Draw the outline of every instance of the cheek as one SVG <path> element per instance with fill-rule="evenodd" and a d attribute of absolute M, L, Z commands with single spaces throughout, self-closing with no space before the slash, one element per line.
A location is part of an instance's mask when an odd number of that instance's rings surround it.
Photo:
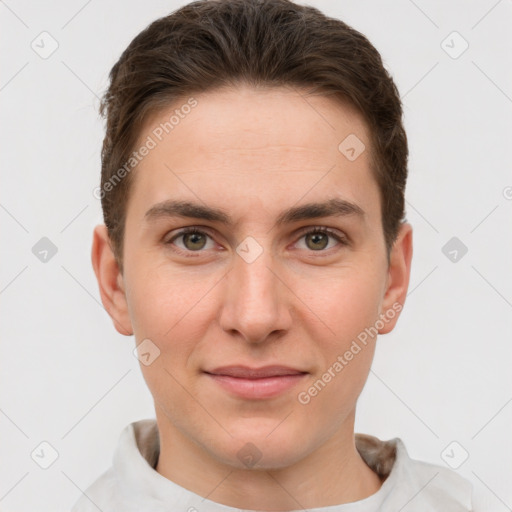
<path fill-rule="evenodd" d="M 205 284 L 195 284 L 182 273 L 171 276 L 160 272 L 148 272 L 144 275 L 132 275 L 131 287 L 128 299 L 137 344 L 145 343 L 148 338 L 154 346 L 150 345 L 158 356 L 147 366 L 142 359 L 140 366 L 144 379 L 155 401 L 173 420 L 176 424 L 180 423 L 179 418 L 194 414 L 194 407 L 189 395 L 183 392 L 183 386 L 194 394 L 194 382 L 188 372 L 190 358 L 201 335 L 201 326 L 197 321 L 205 307 L 200 300 L 210 287 Z"/>
<path fill-rule="evenodd" d="M 329 308 L 328 315 L 332 318 L 333 330 L 345 341 L 355 338 L 367 327 L 373 324 L 378 316 L 379 305 L 381 301 L 378 290 L 374 283 L 365 283 L 363 279 L 347 282 L 342 286 L 332 291 L 332 299 L 329 303 Z"/>
<path fill-rule="evenodd" d="M 334 349 L 340 350 L 363 330 L 374 323 L 379 314 L 379 307 L 382 300 L 382 276 L 368 269 L 347 268 L 333 272 L 318 274 L 311 279 L 304 279 L 296 280 L 294 290 L 305 306 L 303 310 L 314 314 L 315 321 L 309 325 L 318 325 L 315 339 L 322 339 Z"/>
<path fill-rule="evenodd" d="M 302 391 L 300 402 L 305 407 L 309 418 L 331 418 L 330 424 L 333 430 L 352 411 L 368 377 L 375 349 L 376 336 L 368 334 L 379 317 L 379 309 L 382 298 L 382 289 L 383 275 L 368 267 L 359 271 L 354 268 L 349 269 L 344 273 L 339 273 L 337 278 L 323 281 L 323 292 L 317 291 L 309 299 L 315 303 L 310 309 L 317 308 L 318 314 L 329 328 L 321 330 L 324 334 L 315 338 L 322 358 L 322 366 Z"/>
<path fill-rule="evenodd" d="M 308 290 L 306 305 L 316 314 L 309 322 L 304 321 L 310 337 L 314 342 L 320 363 L 314 376 L 308 384 L 306 400 L 310 400 L 311 411 L 315 409 L 323 414 L 344 416 L 355 403 L 366 381 L 373 357 L 376 338 L 371 330 L 379 316 L 379 309 L 382 291 L 380 277 L 372 272 L 358 272 L 350 268 L 343 276 L 341 272 L 334 278 L 316 281 L 317 286 Z M 336 405 L 330 410 L 331 405 Z"/>
<path fill-rule="evenodd" d="M 130 289 L 127 297 L 131 316 L 137 340 L 154 337 L 169 343 L 181 335 L 185 329 L 190 335 L 190 329 L 199 324 L 190 321 L 191 318 L 201 316 L 208 302 L 208 291 L 212 288 L 213 276 L 196 275 L 189 270 L 178 272 L 171 272 L 166 268 L 148 265 L 139 265 L 139 269 L 150 269 L 145 272 L 133 272 L 130 276 Z"/>
<path fill-rule="evenodd" d="M 330 319 L 329 326 L 336 334 L 329 333 L 315 339 L 317 353 L 321 362 L 316 371 L 298 392 L 296 398 L 303 416 L 308 418 L 309 427 L 318 431 L 323 431 L 326 438 L 334 434 L 354 411 L 359 396 L 367 380 L 375 350 L 375 338 L 361 336 L 366 326 L 372 324 L 377 303 L 374 297 L 355 289 L 351 295 L 348 288 L 343 293 L 333 294 L 329 303 Z"/>
<path fill-rule="evenodd" d="M 188 270 L 182 272 L 170 271 L 164 267 L 155 266 L 153 270 L 138 274 L 134 272 L 131 276 L 131 286 L 127 295 L 134 332 L 138 345 L 148 338 L 157 348 L 158 357 L 148 366 L 141 363 L 141 370 L 148 386 L 157 401 L 159 396 L 165 401 L 165 396 L 174 396 L 173 408 L 187 410 L 190 405 L 186 401 L 177 406 L 184 391 L 178 383 L 185 385 L 190 391 L 194 393 L 195 379 L 195 364 L 194 355 L 215 317 L 215 310 L 212 305 L 215 277 L 196 274 Z M 141 264 L 138 268 L 150 268 Z"/>

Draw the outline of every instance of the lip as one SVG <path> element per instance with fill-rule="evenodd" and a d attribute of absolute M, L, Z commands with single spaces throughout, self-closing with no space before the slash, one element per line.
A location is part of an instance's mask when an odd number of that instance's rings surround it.
<path fill-rule="evenodd" d="M 291 367 L 280 365 L 273 365 L 257 368 L 241 365 L 230 365 L 232 366 L 227 366 L 215 368 L 215 369 L 206 371 L 206 373 L 225 376 L 248 379 L 254 379 L 301 374 L 306 372 Z"/>
<path fill-rule="evenodd" d="M 264 399 L 273 397 L 283 393 L 298 384 L 307 374 L 307 372 L 284 366 L 273 365 L 260 368 L 253 368 L 245 366 L 229 366 L 203 372 L 223 389 L 236 396 L 247 399 Z"/>

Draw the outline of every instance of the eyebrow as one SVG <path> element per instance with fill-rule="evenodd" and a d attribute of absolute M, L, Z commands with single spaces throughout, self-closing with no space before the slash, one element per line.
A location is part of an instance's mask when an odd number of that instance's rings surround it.
<path fill-rule="evenodd" d="M 226 211 L 220 208 L 213 207 L 189 201 L 169 199 L 154 205 L 146 212 L 144 217 L 147 222 L 161 218 L 174 217 L 201 219 L 209 221 L 222 223 L 228 226 L 234 226 L 234 221 Z M 363 209 L 358 205 L 346 200 L 338 198 L 332 198 L 322 202 L 315 202 L 289 208 L 280 213 L 276 220 L 276 225 L 281 225 L 293 223 L 298 221 L 333 216 L 340 217 L 351 216 L 364 217 L 365 213 Z"/>

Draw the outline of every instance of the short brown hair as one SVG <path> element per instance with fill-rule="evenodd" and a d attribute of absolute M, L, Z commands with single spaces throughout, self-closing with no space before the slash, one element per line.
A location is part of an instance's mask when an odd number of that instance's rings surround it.
<path fill-rule="evenodd" d="M 328 17 L 312 6 L 300 6 L 289 0 L 199 0 L 188 4 L 170 14 L 153 22 L 134 38 L 110 71 L 110 83 L 101 101 L 100 112 L 108 120 L 102 149 L 101 196 L 104 219 L 119 267 L 123 271 L 123 241 L 127 206 L 134 173 L 123 173 L 123 178 L 114 184 L 112 180 L 129 158 L 140 135 L 141 128 L 150 115 L 173 104 L 177 99 L 189 95 L 244 83 L 254 86 L 296 86 L 307 89 L 309 93 L 333 96 L 356 107 L 369 127 L 371 167 L 380 189 L 382 222 L 388 258 L 404 215 L 404 194 L 407 175 L 408 148 L 406 135 L 402 122 L 402 106 L 399 94 L 393 80 L 384 67 L 379 53 L 366 37 L 340 20 Z"/>

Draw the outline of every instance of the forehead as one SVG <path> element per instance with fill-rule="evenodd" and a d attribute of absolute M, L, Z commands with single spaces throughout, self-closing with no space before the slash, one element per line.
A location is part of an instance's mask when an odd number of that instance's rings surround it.
<path fill-rule="evenodd" d="M 143 142 L 144 138 L 154 132 L 159 146 L 171 146 L 173 139 L 193 136 L 195 147 L 202 149 L 232 149 L 232 138 L 236 138 L 245 150 L 259 150 L 264 143 L 271 149 L 274 145 L 288 146 L 289 151 L 299 151 L 303 149 L 322 151 L 329 150 L 330 155 L 337 155 L 340 139 L 352 134 L 363 140 L 368 141 L 367 126 L 359 112 L 346 101 L 318 95 L 307 95 L 305 91 L 294 87 L 265 87 L 257 88 L 241 85 L 235 88 L 223 88 L 192 96 L 184 96 L 168 107 L 149 116 L 142 128 L 139 137 L 139 143 Z M 174 144 L 173 151 L 178 153 L 187 149 Z"/>
<path fill-rule="evenodd" d="M 301 199 L 316 200 L 325 195 L 337 195 L 356 203 L 378 201 L 378 188 L 370 170 L 370 144 L 367 127 L 362 117 L 353 106 L 330 98 L 306 95 L 304 91 L 292 88 L 262 88 L 241 87 L 234 89 L 223 89 L 182 98 L 148 118 L 140 133 L 137 147 L 141 147 L 151 138 L 153 147 L 136 166 L 132 193 L 139 218 L 145 213 L 140 209 L 171 197 L 183 196 L 216 206 L 242 208 L 250 196 L 252 203 L 268 210 L 284 202 L 297 202 Z"/>

